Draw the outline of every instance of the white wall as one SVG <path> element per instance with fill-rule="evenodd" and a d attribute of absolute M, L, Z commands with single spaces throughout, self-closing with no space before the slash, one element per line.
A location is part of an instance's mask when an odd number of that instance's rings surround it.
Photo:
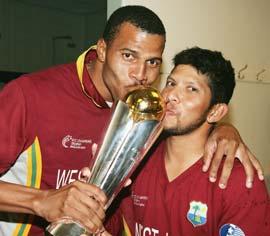
<path fill-rule="evenodd" d="M 114 11 L 118 8 L 123 5 L 122 0 L 107 0 L 107 18 L 111 15 L 113 11 Z"/>
<path fill-rule="evenodd" d="M 143 5 L 148 7 L 156 12 L 160 16 L 164 23 L 167 31 L 167 42 L 164 55 L 163 76 L 163 80 L 172 68 L 171 59 L 175 53 L 183 49 L 197 45 L 206 48 L 219 50 L 223 52 L 224 56 L 231 60 L 237 72 L 247 64 L 248 68 L 243 73 L 246 78 L 242 81 L 238 80 L 236 89 L 231 104 L 231 114 L 227 119 L 238 128 L 244 140 L 263 165 L 267 174 L 270 179 L 270 56 L 270 32 L 269 28 L 270 18 L 269 14 L 270 10 L 270 1 L 266 0 L 255 1 L 253 0 L 239 0 L 235 1 L 231 0 L 224 1 L 208 0 L 201 1 L 195 0 L 123 0 L 121 5 Z M 264 69 L 267 70 L 258 78 L 264 81 L 257 84 L 256 74 Z"/>

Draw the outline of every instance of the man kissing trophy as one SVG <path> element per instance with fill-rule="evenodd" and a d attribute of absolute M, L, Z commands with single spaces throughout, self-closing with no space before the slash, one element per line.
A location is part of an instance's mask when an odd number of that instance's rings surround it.
<path fill-rule="evenodd" d="M 164 102 L 159 92 L 155 89 L 151 87 L 145 87 L 130 92 L 126 97 L 125 101 L 118 101 L 109 124 L 101 145 L 90 166 L 91 170 L 91 176 L 88 182 L 97 186 L 104 191 L 109 200 L 106 206 L 106 209 L 122 188 L 125 182 L 130 176 L 138 165 L 154 142 L 162 131 L 162 126 L 161 122 L 165 113 Z M 53 223 L 48 226 L 47 231 L 54 236 L 69 236 L 94 235 L 88 233 L 85 228 L 78 223 L 71 220 L 65 220 Z"/>

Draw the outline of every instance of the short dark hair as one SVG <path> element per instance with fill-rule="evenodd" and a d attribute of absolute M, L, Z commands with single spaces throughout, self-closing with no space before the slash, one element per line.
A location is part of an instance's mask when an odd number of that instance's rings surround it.
<path fill-rule="evenodd" d="M 126 22 L 131 24 L 135 26 L 148 33 L 161 35 L 166 37 L 166 33 L 165 28 L 160 18 L 151 10 L 143 6 L 135 5 L 131 5 L 127 6 L 121 7 L 114 11 L 109 18 L 106 24 L 103 34 L 103 38 L 107 44 L 113 41 L 121 25 Z"/>
<path fill-rule="evenodd" d="M 173 60 L 175 67 L 179 65 L 189 65 L 193 67 L 200 73 L 208 77 L 208 82 L 211 92 L 211 106 L 218 103 L 224 103 L 228 104 L 232 96 L 235 85 L 235 74 L 234 69 L 230 61 L 224 58 L 221 52 L 217 51 L 212 51 L 207 49 L 203 49 L 198 47 L 194 47 L 189 49 L 184 50 L 177 54 L 175 56 Z"/>

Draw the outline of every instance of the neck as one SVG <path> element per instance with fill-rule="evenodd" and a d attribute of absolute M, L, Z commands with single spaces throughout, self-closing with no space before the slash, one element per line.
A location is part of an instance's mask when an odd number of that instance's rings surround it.
<path fill-rule="evenodd" d="M 105 84 L 102 76 L 103 64 L 99 61 L 96 59 L 91 61 L 87 64 L 87 70 L 90 76 L 95 87 L 99 93 L 103 98 L 106 101 L 112 102 L 113 100 L 111 95 Z"/>
<path fill-rule="evenodd" d="M 166 139 L 165 160 L 165 165 L 169 181 L 171 181 L 181 174 L 196 162 L 203 156 L 204 152 L 204 148 L 209 132 L 209 126 L 206 122 L 202 126 L 191 133 L 184 135 L 175 136 L 171 136 Z"/>

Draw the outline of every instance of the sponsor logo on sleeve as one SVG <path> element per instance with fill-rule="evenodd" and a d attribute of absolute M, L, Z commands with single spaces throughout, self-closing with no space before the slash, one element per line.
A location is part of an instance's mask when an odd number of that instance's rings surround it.
<path fill-rule="evenodd" d="M 236 225 L 232 224 L 223 224 L 225 225 L 221 226 L 219 233 L 219 236 L 245 236 L 244 232 L 241 229 L 241 228 Z"/>
<path fill-rule="evenodd" d="M 193 201 L 190 202 L 190 207 L 188 212 L 187 213 L 187 219 L 191 222 L 194 227 L 200 226 L 206 224 L 207 220 L 207 212 L 208 208 L 207 205 L 201 202 Z"/>

